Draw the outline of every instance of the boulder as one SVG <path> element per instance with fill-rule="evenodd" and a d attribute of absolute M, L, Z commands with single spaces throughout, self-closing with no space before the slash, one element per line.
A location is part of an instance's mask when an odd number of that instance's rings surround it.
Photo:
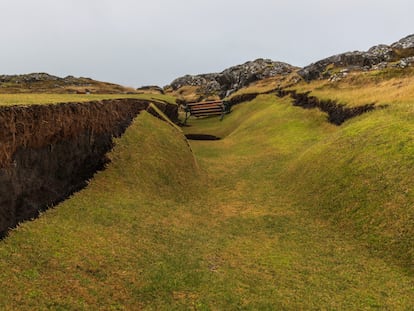
<path fill-rule="evenodd" d="M 412 34 L 392 44 L 391 47 L 395 49 L 414 49 L 414 34 Z"/>

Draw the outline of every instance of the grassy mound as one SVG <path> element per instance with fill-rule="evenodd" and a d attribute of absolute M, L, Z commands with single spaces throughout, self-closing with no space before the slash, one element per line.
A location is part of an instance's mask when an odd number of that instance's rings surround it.
<path fill-rule="evenodd" d="M 202 166 L 214 177 L 210 184 L 224 192 L 220 212 L 223 232 L 227 230 L 232 239 L 228 239 L 220 252 L 220 259 L 243 272 L 235 275 L 236 288 L 246 300 L 242 304 L 230 289 L 231 285 L 219 284 L 228 290 L 233 301 L 238 307 L 303 309 L 316 308 L 351 309 L 372 308 L 407 309 L 413 299 L 412 256 L 412 222 L 413 208 L 410 183 L 411 172 L 400 167 L 411 167 L 410 124 L 399 109 L 378 111 L 364 115 L 338 128 L 327 123 L 325 115 L 317 110 L 304 110 L 291 106 L 289 99 L 278 100 L 270 95 L 259 97 L 251 103 L 239 105 L 215 130 L 213 124 L 217 119 L 206 119 L 193 121 L 199 132 L 220 135 L 223 139 L 217 142 L 193 142 L 193 146 Z M 394 132 L 405 127 L 396 138 Z M 401 200 L 401 190 L 408 196 Z M 197 130 L 190 127 L 187 132 Z M 385 193 L 386 184 L 390 187 Z M 404 152 L 397 151 L 402 147 Z"/>
<path fill-rule="evenodd" d="M 414 262 L 414 188 L 414 178 L 412 172 L 414 168 L 414 143 L 412 138 L 414 133 L 413 114 L 403 113 L 399 110 L 386 109 L 362 116 L 348 123 L 332 135 L 308 149 L 293 162 L 287 173 L 289 183 L 292 187 L 292 191 L 300 200 L 300 204 L 328 218 L 337 225 L 338 229 L 353 233 L 371 246 L 377 255 L 389 257 L 413 272 Z"/>
<path fill-rule="evenodd" d="M 412 231 L 413 199 L 411 170 L 413 153 L 411 117 L 401 106 L 365 114 L 338 127 L 326 122 L 326 115 L 316 109 L 306 110 L 292 106 L 289 98 L 280 99 L 273 95 L 262 95 L 251 102 L 238 105 L 221 123 L 218 118 L 191 119 L 185 133 L 209 134 L 221 137 L 218 141 L 191 141 L 191 151 L 179 130 L 143 112 L 120 140 L 111 155 L 112 162 L 106 171 L 99 173 L 87 188 L 34 222 L 23 224 L 0 244 L 0 262 L 2 289 L 0 293 L 0 308 L 13 309 L 70 309 L 225 310 L 381 309 L 402 310 L 411 308 L 414 297 L 414 281 L 412 271 Z"/>
<path fill-rule="evenodd" d="M 161 253 L 169 248 L 169 231 L 161 225 L 170 222 L 172 215 L 180 213 L 180 204 L 190 196 L 198 174 L 195 161 L 182 133 L 175 128 L 143 111 L 121 139 L 117 140 L 115 149 L 109 154 L 112 161 L 107 170 L 98 173 L 88 187 L 54 209 L 47 212 L 34 222 L 25 223 L 11 233 L 10 237 L 0 243 L 0 262 L 2 290 L 0 294 L 0 309 L 85 309 L 118 308 L 122 305 L 140 306 L 133 293 L 144 283 L 142 273 L 150 268 L 141 262 L 157 265 L 153 260 Z"/>

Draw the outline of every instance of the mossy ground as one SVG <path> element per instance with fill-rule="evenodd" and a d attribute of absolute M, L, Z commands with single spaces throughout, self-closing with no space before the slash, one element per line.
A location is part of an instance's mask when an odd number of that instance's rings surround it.
<path fill-rule="evenodd" d="M 351 310 L 372 309 L 411 310 L 414 299 L 413 254 L 413 166 L 412 115 L 391 109 L 368 113 L 337 127 L 326 122 L 326 116 L 317 110 L 305 110 L 291 105 L 289 99 L 278 99 L 272 94 L 238 106 L 220 122 L 218 118 L 191 119 L 184 132 L 212 134 L 223 138 L 219 141 L 192 141 L 190 149 L 179 130 L 143 112 L 118 142 L 111 155 L 112 162 L 105 171 L 98 173 L 87 188 L 35 221 L 23 224 L 0 243 L 0 264 L 1 273 L 0 309 L 49 309 L 72 310 L 86 309 L 209 310 L 293 310 L 316 309 Z"/>

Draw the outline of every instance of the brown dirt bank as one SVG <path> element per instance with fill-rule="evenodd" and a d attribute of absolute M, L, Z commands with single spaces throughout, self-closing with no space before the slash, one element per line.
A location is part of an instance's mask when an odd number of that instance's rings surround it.
<path fill-rule="evenodd" d="M 333 124 L 340 125 L 347 120 L 373 110 L 377 108 L 384 108 L 382 107 L 376 107 L 374 103 L 353 107 L 347 107 L 346 105 L 340 104 L 335 101 L 331 100 L 321 100 L 314 96 L 309 95 L 310 92 L 304 93 L 298 93 L 295 91 L 277 90 L 279 91 L 275 94 L 279 97 L 290 96 L 293 100 L 293 105 L 301 107 L 307 109 L 317 108 L 324 112 L 328 113 L 328 121 Z"/>
<path fill-rule="evenodd" d="M 75 191 L 81 189 L 97 170 L 102 169 L 107 161 L 106 154 L 113 146 L 112 138 L 120 136 L 140 112 L 147 109 L 150 102 L 137 99 L 119 99 L 79 103 L 64 103 L 56 105 L 45 105 L 17 106 L 0 108 L 0 236 L 4 236 L 9 228 L 13 227 L 20 222 L 37 216 L 39 212 L 63 200 Z M 177 119 L 177 106 L 161 102 L 154 102 L 160 110 L 172 119 Z"/>

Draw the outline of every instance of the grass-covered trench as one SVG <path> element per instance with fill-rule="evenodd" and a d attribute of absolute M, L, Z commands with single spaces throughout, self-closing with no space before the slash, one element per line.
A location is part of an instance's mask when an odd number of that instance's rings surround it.
<path fill-rule="evenodd" d="M 300 310 L 315 309 L 348 310 L 378 309 L 385 310 L 412 310 L 414 300 L 413 249 L 413 168 L 414 164 L 413 115 L 392 108 L 366 114 L 337 127 L 326 122 L 326 116 L 316 110 L 305 110 L 291 106 L 289 100 L 268 95 L 238 106 L 221 122 L 216 118 L 191 121 L 185 132 L 211 134 L 223 137 L 221 141 L 191 141 L 189 147 L 181 131 L 145 113 L 140 114 L 110 154 L 112 162 L 105 171 L 98 173 L 87 188 L 34 221 L 23 224 L 0 243 L 0 310 L 50 309 L 55 310 Z"/>

